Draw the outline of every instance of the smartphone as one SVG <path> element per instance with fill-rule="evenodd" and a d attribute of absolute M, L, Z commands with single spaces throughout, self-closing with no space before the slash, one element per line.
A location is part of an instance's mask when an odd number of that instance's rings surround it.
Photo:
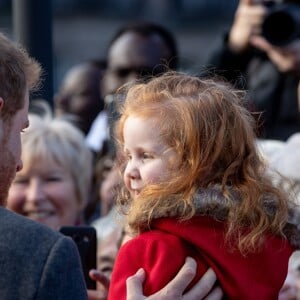
<path fill-rule="evenodd" d="M 62 226 L 59 231 L 63 234 L 72 238 L 76 244 L 79 252 L 83 271 L 87 288 L 90 289 L 96 289 L 96 282 L 89 277 L 89 271 L 92 269 L 96 269 L 96 264 L 97 242 L 96 231 L 94 227 L 88 226 Z"/>

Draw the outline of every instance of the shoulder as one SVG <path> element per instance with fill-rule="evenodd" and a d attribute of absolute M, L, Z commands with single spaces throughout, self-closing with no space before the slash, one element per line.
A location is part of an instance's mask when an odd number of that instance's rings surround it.
<path fill-rule="evenodd" d="M 126 291 L 126 279 L 135 273 L 139 268 L 143 268 L 146 271 L 147 277 L 144 283 L 144 291 L 146 296 L 157 291 L 173 278 L 183 264 L 188 253 L 187 250 L 182 240 L 174 235 L 157 230 L 152 230 L 141 234 L 135 238 L 125 243 L 120 249 L 117 257 L 112 276 L 110 294 L 110 299 L 116 299 L 121 298 L 125 299 Z"/>
<path fill-rule="evenodd" d="M 11 262 L 18 261 L 18 267 L 26 268 L 26 265 L 33 264 L 37 269 L 39 265 L 41 268 L 46 260 L 54 259 L 58 264 L 65 260 L 65 264 L 69 261 L 73 261 L 78 259 L 78 252 L 75 243 L 69 238 L 43 225 L 16 214 L 4 208 L 0 207 L 0 254 L 1 252 L 0 262 Z"/>
<path fill-rule="evenodd" d="M 0 292 L 1 296 L 6 295 L 11 298 L 11 292 L 14 288 L 16 281 L 19 286 L 19 291 L 24 299 L 71 299 L 67 294 L 66 290 L 77 299 L 86 299 L 84 282 L 80 265 L 79 255 L 75 244 L 71 239 L 40 224 L 0 207 L 0 261 L 1 271 L 5 276 L 0 277 Z"/>
<path fill-rule="evenodd" d="M 4 208 L 0 207 L 0 246 L 1 260 L 4 256 L 8 260 L 17 260 L 18 258 L 22 258 L 22 264 L 26 262 L 26 259 L 31 262 L 35 260 L 36 264 L 39 261 L 44 261 L 47 257 L 48 259 L 51 252 L 55 251 L 56 255 L 60 254 L 67 257 L 68 255 L 67 250 L 71 256 L 72 250 L 77 254 L 76 246 L 72 240 L 53 230 L 45 226 L 10 211 Z"/>
<path fill-rule="evenodd" d="M 147 231 L 141 234 L 125 243 L 122 247 L 124 251 L 134 251 L 134 249 L 141 249 L 145 253 L 150 250 L 151 252 L 164 250 L 168 251 L 172 247 L 179 248 L 183 248 L 183 240 L 179 237 L 171 233 L 160 230 L 153 230 Z"/>
<path fill-rule="evenodd" d="M 158 271 L 166 263 L 172 262 L 172 266 L 175 269 L 183 264 L 186 256 L 190 254 L 191 248 L 178 236 L 159 230 L 152 230 L 143 233 L 125 243 L 120 249 L 117 258 L 117 262 L 127 268 L 132 269 L 133 274 L 138 268 L 142 267 L 146 270 L 154 274 L 154 269 Z"/>
<path fill-rule="evenodd" d="M 62 236 L 61 234 L 45 226 L 8 210 L 0 206 L 0 239 L 9 241 L 12 239 L 16 242 L 24 241 L 22 242 L 30 241 L 34 238 L 36 244 L 40 240 L 44 242 L 54 242 Z"/>

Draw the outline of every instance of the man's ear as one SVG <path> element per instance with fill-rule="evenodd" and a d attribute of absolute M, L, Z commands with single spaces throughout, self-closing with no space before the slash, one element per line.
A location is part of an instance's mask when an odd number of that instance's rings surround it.
<path fill-rule="evenodd" d="M 300 82 L 299 80 L 298 87 L 298 91 L 297 89 L 298 95 L 298 112 L 300 112 Z"/>
<path fill-rule="evenodd" d="M 3 111 L 4 105 L 4 101 L 2 97 L 0 97 L 0 141 L 2 144 L 4 131 L 3 129 L 4 127 L 3 118 L 1 116 Z"/>
<path fill-rule="evenodd" d="M 0 114 L 2 112 L 4 105 L 4 101 L 2 97 L 0 97 Z"/>

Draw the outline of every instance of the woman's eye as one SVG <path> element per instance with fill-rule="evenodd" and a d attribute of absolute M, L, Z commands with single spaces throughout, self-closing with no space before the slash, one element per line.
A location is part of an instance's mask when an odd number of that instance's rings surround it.
<path fill-rule="evenodd" d="M 47 177 L 46 180 L 48 182 L 56 182 L 61 181 L 61 177 L 55 176 L 51 176 L 53 177 Z"/>

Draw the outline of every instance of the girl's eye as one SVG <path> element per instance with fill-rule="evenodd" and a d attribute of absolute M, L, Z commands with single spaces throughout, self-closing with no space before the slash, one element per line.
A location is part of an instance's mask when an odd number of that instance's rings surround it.
<path fill-rule="evenodd" d="M 154 157 L 148 153 L 143 153 L 142 156 L 143 159 L 150 159 Z"/>

